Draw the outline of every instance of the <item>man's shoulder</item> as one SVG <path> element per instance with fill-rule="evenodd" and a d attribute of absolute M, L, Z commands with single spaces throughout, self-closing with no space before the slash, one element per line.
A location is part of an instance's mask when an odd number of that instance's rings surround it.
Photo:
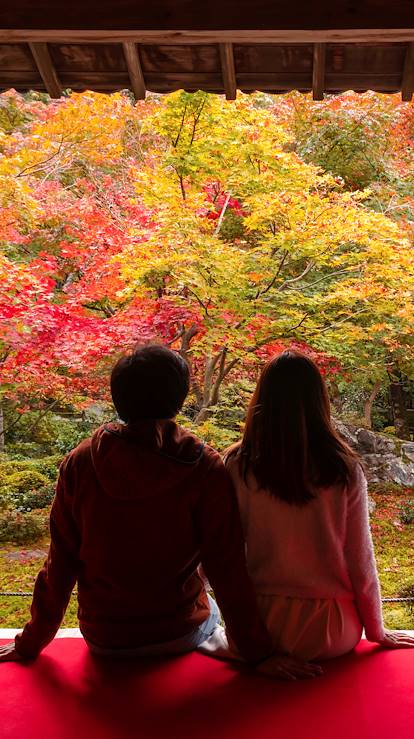
<path fill-rule="evenodd" d="M 204 448 L 204 457 L 203 461 L 205 466 L 210 470 L 217 470 L 225 472 L 225 466 L 221 454 L 211 446 L 205 443 Z"/>
<path fill-rule="evenodd" d="M 87 464 L 92 464 L 91 455 L 91 437 L 88 437 L 81 442 L 65 456 L 61 464 L 61 471 L 65 472 Z"/>

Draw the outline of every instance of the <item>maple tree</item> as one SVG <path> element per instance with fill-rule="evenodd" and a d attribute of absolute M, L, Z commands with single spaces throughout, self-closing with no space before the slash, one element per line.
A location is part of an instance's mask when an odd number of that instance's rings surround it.
<path fill-rule="evenodd" d="M 275 113 L 293 133 L 295 150 L 306 160 L 319 164 L 341 179 L 347 189 L 352 190 L 363 185 L 368 186 L 365 206 L 396 221 L 412 245 L 414 234 L 413 141 L 413 105 L 402 103 L 399 95 L 355 94 L 350 92 L 326 99 L 323 103 L 315 103 L 306 98 L 300 102 L 298 94 L 294 94 L 275 103 Z M 405 298 L 392 322 L 380 320 L 371 347 L 370 373 L 366 373 L 365 385 L 367 389 L 365 423 L 370 426 L 372 404 L 383 387 L 389 383 L 395 423 L 399 435 L 409 439 L 410 433 L 404 411 L 403 387 L 412 377 L 412 363 L 410 331 L 412 294 L 409 281 L 402 279 L 401 287 L 406 287 Z"/>
<path fill-rule="evenodd" d="M 345 191 L 334 178 L 305 163 L 289 150 L 290 140 L 271 110 L 259 110 L 244 97 L 225 107 L 218 100 L 204 95 L 192 96 L 181 93 L 170 97 L 168 103 L 155 111 L 145 125 L 157 128 L 164 141 L 152 157 L 149 170 L 144 166 L 135 180 L 138 193 L 156 215 L 157 226 L 144 244 L 133 245 L 122 271 L 128 289 L 146 296 L 152 291 L 149 276 L 163 298 L 174 299 L 201 309 L 202 327 L 189 326 L 183 335 L 181 349 L 202 361 L 201 379 L 195 385 L 201 419 L 217 400 L 221 381 L 241 361 L 245 369 L 259 347 L 274 339 L 302 340 L 341 358 L 347 365 L 368 368 L 371 361 L 370 346 L 377 343 L 385 331 L 394 344 L 385 351 L 396 351 L 396 331 L 403 356 L 409 361 L 412 314 L 406 303 L 413 275 L 409 241 L 396 223 L 364 206 L 369 193 Z M 223 228 L 230 214 L 230 234 Z M 203 136 L 203 126 L 208 126 L 208 140 Z"/>
<path fill-rule="evenodd" d="M 51 102 L 36 95 L 24 99 L 12 91 L 0 97 L 0 237 L 2 281 L 0 300 L 1 381 L 4 395 L 23 407 L 45 407 L 57 401 L 80 407 L 94 399 L 107 399 L 105 375 L 116 354 L 146 340 L 159 340 L 180 351 L 192 367 L 195 422 L 202 423 L 219 400 L 222 385 L 233 378 L 254 377 L 259 362 L 277 348 L 295 342 L 313 352 L 331 376 L 357 374 L 369 391 L 396 369 L 413 377 L 412 302 L 414 274 L 411 257 L 409 157 L 394 141 L 397 129 L 412 135 L 412 114 L 379 96 L 353 97 L 334 98 L 320 105 L 303 102 L 298 123 L 298 99 L 294 94 L 263 105 L 262 96 L 240 96 L 232 104 L 205 93 L 152 96 L 134 106 L 127 94 L 103 95 L 86 93 Z M 317 117 L 318 132 L 305 149 L 306 132 Z M 378 164 L 361 169 L 361 162 L 371 156 Z M 343 155 L 354 146 L 358 153 L 354 160 Z M 398 187 L 393 186 L 392 172 L 398 172 Z M 386 143 L 387 157 L 380 157 Z M 342 143 L 333 145 L 339 133 Z"/>

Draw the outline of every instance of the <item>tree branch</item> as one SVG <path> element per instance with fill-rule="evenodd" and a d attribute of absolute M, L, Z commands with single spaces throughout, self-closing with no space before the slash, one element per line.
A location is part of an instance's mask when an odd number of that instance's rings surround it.
<path fill-rule="evenodd" d="M 219 234 L 224 217 L 225 213 L 227 209 L 228 205 L 231 195 L 231 191 L 228 191 L 227 195 L 218 219 L 216 227 L 214 231 L 214 236 L 217 236 Z"/>
<path fill-rule="evenodd" d="M 180 352 L 183 356 L 190 348 L 190 343 L 193 338 L 197 335 L 199 329 L 196 324 L 192 324 L 188 329 L 183 331 Z"/>
<path fill-rule="evenodd" d="M 189 146 L 191 147 L 194 141 L 196 131 L 199 120 L 201 116 L 201 114 L 205 106 L 206 100 L 204 99 L 199 107 L 198 111 L 197 112 L 194 117 L 194 120 L 192 133 Z"/>
<path fill-rule="evenodd" d="M 331 277 L 346 273 L 350 274 L 360 272 L 360 268 L 351 270 L 347 269 L 338 270 L 330 273 L 307 285 L 294 288 L 292 288 L 292 291 L 303 290 L 313 287 L 313 286 L 325 281 Z"/>
<path fill-rule="evenodd" d="M 297 282 L 304 278 L 313 268 L 315 265 L 315 263 L 312 259 L 308 264 L 303 272 L 299 275 L 293 278 L 288 279 L 277 288 L 278 293 L 279 292 L 283 290 L 289 285 Z"/>
<path fill-rule="evenodd" d="M 341 319 L 330 324 L 329 325 L 313 331 L 308 335 L 313 335 L 322 333 L 341 324 L 350 320 L 353 320 L 355 316 L 359 315 L 368 311 L 367 307 L 356 312 L 351 315 L 348 315 Z"/>
<path fill-rule="evenodd" d="M 183 337 L 185 330 L 185 328 L 183 324 L 182 323 L 180 328 L 174 337 L 166 343 L 169 347 L 170 346 Z"/>
<path fill-rule="evenodd" d="M 182 116 L 181 122 L 176 139 L 175 138 L 175 142 L 173 139 L 173 144 L 174 148 L 176 148 L 180 139 L 185 120 L 186 112 L 188 106 L 186 102 L 185 105 Z"/>
<path fill-rule="evenodd" d="M 203 398 L 199 384 L 194 376 L 193 376 L 191 364 L 188 354 L 191 347 L 191 341 L 197 334 L 199 330 L 196 324 L 192 324 L 186 331 L 184 326 L 182 326 L 183 330 L 181 334 L 181 344 L 179 352 L 189 367 L 191 379 L 191 387 L 194 392 L 198 406 L 201 407 Z"/>
<path fill-rule="evenodd" d="M 180 188 L 183 200 L 186 200 L 186 193 L 184 185 L 184 181 L 182 175 L 178 175 L 179 179 Z"/>
<path fill-rule="evenodd" d="M 52 160 L 57 156 L 58 156 L 61 151 L 63 144 L 64 139 L 64 135 L 62 135 L 60 143 L 57 150 L 50 156 L 44 160 L 31 165 L 29 165 L 22 169 L 16 176 L 16 178 L 23 176 L 29 170 L 35 170 L 31 174 L 41 170 L 43 166 Z"/>
<path fill-rule="evenodd" d="M 211 387 L 215 368 L 220 359 L 222 362 L 223 356 L 228 349 L 222 348 L 215 356 L 210 356 L 206 362 L 206 365 L 204 383 L 203 406 L 206 407 L 210 405 L 212 401 L 212 395 L 214 391 Z"/>
<path fill-rule="evenodd" d="M 44 417 L 51 411 L 53 407 L 55 407 L 59 400 L 55 399 L 47 408 L 40 412 L 39 416 L 38 417 L 34 423 L 26 430 L 26 435 L 30 435 L 39 424 Z"/>
<path fill-rule="evenodd" d="M 279 264 L 277 271 L 271 281 L 266 288 L 262 289 L 263 290 L 258 289 L 254 298 L 254 300 L 258 299 L 262 295 L 268 292 L 274 285 L 283 267 L 288 254 L 288 250 L 285 251 Z"/>
<path fill-rule="evenodd" d="M 302 325 L 306 319 L 309 315 L 308 311 L 307 313 L 305 313 L 301 320 L 295 325 L 289 329 L 285 332 L 283 333 L 291 333 Z"/>
<path fill-rule="evenodd" d="M 208 312 L 208 306 L 210 302 L 206 305 L 201 299 L 195 292 L 195 291 L 188 287 L 187 286 L 187 291 L 194 296 L 197 301 L 202 308 L 206 316 L 206 317 L 210 318 L 210 314 Z"/>
<path fill-rule="evenodd" d="M 260 347 L 270 343 L 273 341 L 277 341 L 284 338 L 285 335 L 290 333 L 300 327 L 304 322 L 309 315 L 308 311 L 304 315 L 296 325 L 284 331 L 279 332 L 277 335 L 271 335 L 264 338 L 260 340 L 254 345 L 246 348 L 246 352 L 252 352 L 256 351 Z"/>

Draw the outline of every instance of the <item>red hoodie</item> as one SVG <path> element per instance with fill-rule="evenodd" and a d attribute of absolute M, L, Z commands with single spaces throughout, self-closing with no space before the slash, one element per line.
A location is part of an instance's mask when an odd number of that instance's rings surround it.
<path fill-rule="evenodd" d="M 145 421 L 130 427 L 119 424 L 106 425 L 72 451 L 62 463 L 50 518 L 51 543 L 47 559 L 36 580 L 30 621 L 16 638 L 16 648 L 23 656 L 34 657 L 52 640 L 61 623 L 74 585 L 78 583 L 78 614 L 81 631 L 90 642 L 105 648 L 130 648 L 172 640 L 191 632 L 209 616 L 209 609 L 204 583 L 197 570 L 201 562 L 213 589 L 230 634 L 247 661 L 258 661 L 271 652 L 270 638 L 257 610 L 254 592 L 246 570 L 244 543 L 237 503 L 228 474 L 218 453 L 172 421 Z"/>

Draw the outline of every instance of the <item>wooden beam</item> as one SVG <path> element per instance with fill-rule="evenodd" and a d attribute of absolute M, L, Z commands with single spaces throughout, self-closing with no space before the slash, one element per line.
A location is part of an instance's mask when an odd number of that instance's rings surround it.
<path fill-rule="evenodd" d="M 401 88 L 402 101 L 407 102 L 411 101 L 414 91 L 414 43 L 409 43 L 406 51 Z"/>
<path fill-rule="evenodd" d="M 132 41 L 125 41 L 123 44 L 123 49 L 128 69 L 132 89 L 137 100 L 141 100 L 145 99 L 146 93 L 146 87 L 137 45 Z"/>
<path fill-rule="evenodd" d="M 125 41 L 158 45 L 167 44 L 213 44 L 222 43 L 245 44 L 300 43 L 375 43 L 398 42 L 414 42 L 414 22 L 412 28 L 386 29 L 274 30 L 236 30 L 198 31 L 180 30 L 168 31 L 122 30 L 38 29 L 20 29 L 0 28 L 0 44 L 42 42 L 67 44 L 74 43 L 121 43 Z"/>
<path fill-rule="evenodd" d="M 315 43 L 313 49 L 313 75 L 312 82 L 313 100 L 323 100 L 324 96 L 325 82 L 325 69 L 326 49 L 326 45 L 321 43 Z"/>
<path fill-rule="evenodd" d="M 222 74 L 224 90 L 226 95 L 226 100 L 232 100 L 236 99 L 237 91 L 235 68 L 234 62 L 233 47 L 231 43 L 220 44 L 220 55 Z"/>
<path fill-rule="evenodd" d="M 374 27 L 381 29 L 404 29 L 413 27 L 413 0 L 328 0 L 283 2 L 266 0 L 210 0 L 207 6 L 205 0 L 154 0 L 147 2 L 135 0 L 74 0 L 68 2 L 48 0 L 3 0 L 0 4 L 0 27 L 18 29 L 23 27 L 33 29 L 46 28 L 53 29 L 60 28 L 117 30 L 122 29 L 149 30 L 156 29 L 163 31 L 186 29 L 191 30 L 238 30 L 260 29 L 259 33 L 271 29 L 304 29 L 308 30 L 337 28 L 342 29 L 370 29 Z"/>
<path fill-rule="evenodd" d="M 62 89 L 46 43 L 30 43 L 30 49 L 35 62 L 44 84 L 49 95 L 53 98 L 60 98 L 62 94 Z"/>

